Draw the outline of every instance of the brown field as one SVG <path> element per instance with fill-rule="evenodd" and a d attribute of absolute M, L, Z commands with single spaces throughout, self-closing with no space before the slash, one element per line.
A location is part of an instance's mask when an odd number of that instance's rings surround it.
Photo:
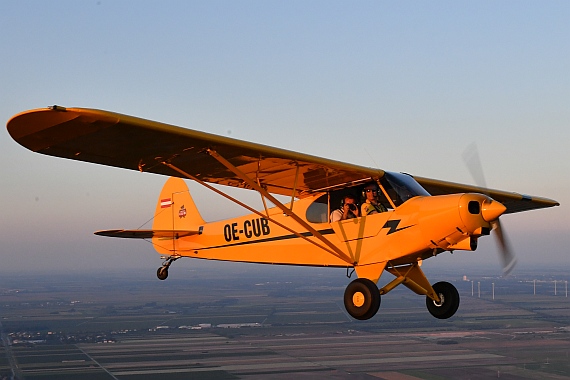
<path fill-rule="evenodd" d="M 449 320 L 436 320 L 425 310 L 425 300 L 403 288 L 384 296 L 378 315 L 366 322 L 351 320 L 342 307 L 342 294 L 348 281 L 342 271 L 313 269 L 283 270 L 271 267 L 263 271 L 247 266 L 233 272 L 225 266 L 225 272 L 190 271 L 180 266 L 177 275 L 161 283 L 148 274 L 124 276 L 108 275 L 4 277 L 0 280 L 0 312 L 4 345 L 0 353 L 0 378 L 10 375 L 12 368 L 19 378 L 32 379 L 275 379 L 306 378 L 411 380 L 416 379 L 570 379 L 570 303 L 563 290 L 554 296 L 544 281 L 535 296 L 528 278 L 519 275 L 504 279 L 479 278 L 482 289 L 481 297 L 471 295 L 471 281 L 453 281 L 462 296 L 459 312 Z M 491 281 L 497 283 L 494 301 L 489 291 Z"/>

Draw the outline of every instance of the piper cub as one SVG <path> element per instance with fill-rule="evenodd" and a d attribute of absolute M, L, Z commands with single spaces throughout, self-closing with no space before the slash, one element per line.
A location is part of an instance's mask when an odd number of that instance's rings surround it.
<path fill-rule="evenodd" d="M 475 251 L 479 238 L 494 232 L 501 248 L 504 273 L 508 273 L 516 263 L 499 224 L 500 215 L 559 205 L 555 200 L 420 177 L 350 164 L 100 110 L 54 106 L 49 108 L 26 111 L 12 117 L 6 125 L 10 134 L 21 146 L 42 154 L 168 176 L 157 203 L 152 229 L 97 231 L 96 235 L 125 238 L 149 239 L 165 261 L 156 273 L 159 279 L 166 280 L 171 263 L 183 257 L 253 263 L 340 267 L 355 271 L 357 276 L 345 289 L 344 302 L 347 311 L 354 319 L 367 320 L 378 312 L 382 296 L 401 284 L 425 298 L 428 311 L 436 318 L 445 319 L 455 315 L 460 301 L 457 289 L 448 282 L 429 283 L 421 268 L 422 261 L 446 251 L 462 250 Z M 251 214 L 236 218 L 213 222 L 203 221 L 183 179 L 189 179 L 244 207 Z M 213 184 L 254 190 L 261 195 L 263 209 L 257 210 L 223 191 Z M 377 284 L 385 270 L 395 278 L 379 289 Z"/>

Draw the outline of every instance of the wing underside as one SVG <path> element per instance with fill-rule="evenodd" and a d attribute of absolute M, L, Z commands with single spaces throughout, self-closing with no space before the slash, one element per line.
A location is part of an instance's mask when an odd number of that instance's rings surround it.
<path fill-rule="evenodd" d="M 167 162 L 205 182 L 244 188 L 249 187 L 241 179 L 209 155 L 208 151 L 215 151 L 248 176 L 256 180 L 271 193 L 291 196 L 295 190 L 296 197 L 319 190 L 382 175 L 382 171 L 228 138 L 142 119 L 98 110 L 54 107 L 54 109 L 43 109 L 28 111 L 15 116 L 8 122 L 8 130 L 15 140 L 32 151 L 54 156 L 181 178 L 181 174 L 165 166 L 162 162 Z"/>
<path fill-rule="evenodd" d="M 12 137 L 19 143 L 30 150 L 48 155 L 128 169 L 184 178 L 182 174 L 171 167 L 175 167 L 204 182 L 243 188 L 250 188 L 246 182 L 213 157 L 211 151 L 222 157 L 241 172 L 271 193 L 301 198 L 310 194 L 332 188 L 347 186 L 383 176 L 382 170 L 355 165 L 215 135 L 115 113 L 91 109 L 54 107 L 28 111 L 15 115 L 8 123 L 7 128 Z M 479 192 L 488 194 L 507 206 L 507 212 L 516 212 L 559 205 L 555 201 L 548 199 L 418 177 L 413 177 L 433 195 L 467 192 Z M 145 234 L 140 232 L 127 237 L 137 237 Z"/>

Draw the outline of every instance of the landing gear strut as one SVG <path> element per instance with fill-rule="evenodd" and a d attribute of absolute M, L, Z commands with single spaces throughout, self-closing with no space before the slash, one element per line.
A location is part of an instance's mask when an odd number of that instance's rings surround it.
<path fill-rule="evenodd" d="M 172 263 L 173 262 L 179 258 L 181 257 L 179 256 L 171 256 L 167 258 L 166 258 L 161 267 L 158 268 L 157 272 L 157 276 L 159 280 L 165 280 L 168 276 L 168 269 Z"/>

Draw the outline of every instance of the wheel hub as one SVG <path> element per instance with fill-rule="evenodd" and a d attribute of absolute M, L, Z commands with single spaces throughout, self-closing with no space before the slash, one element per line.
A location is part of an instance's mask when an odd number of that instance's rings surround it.
<path fill-rule="evenodd" d="M 438 307 L 440 307 L 444 304 L 445 300 L 445 298 L 443 294 L 439 293 L 438 295 L 440 299 L 440 301 L 442 302 L 438 303 L 435 301 L 433 301 L 434 305 Z"/>
<path fill-rule="evenodd" d="M 361 292 L 355 292 L 353 295 L 352 299 L 354 306 L 358 307 L 362 307 L 364 305 L 365 301 L 365 297 L 363 293 Z"/>

